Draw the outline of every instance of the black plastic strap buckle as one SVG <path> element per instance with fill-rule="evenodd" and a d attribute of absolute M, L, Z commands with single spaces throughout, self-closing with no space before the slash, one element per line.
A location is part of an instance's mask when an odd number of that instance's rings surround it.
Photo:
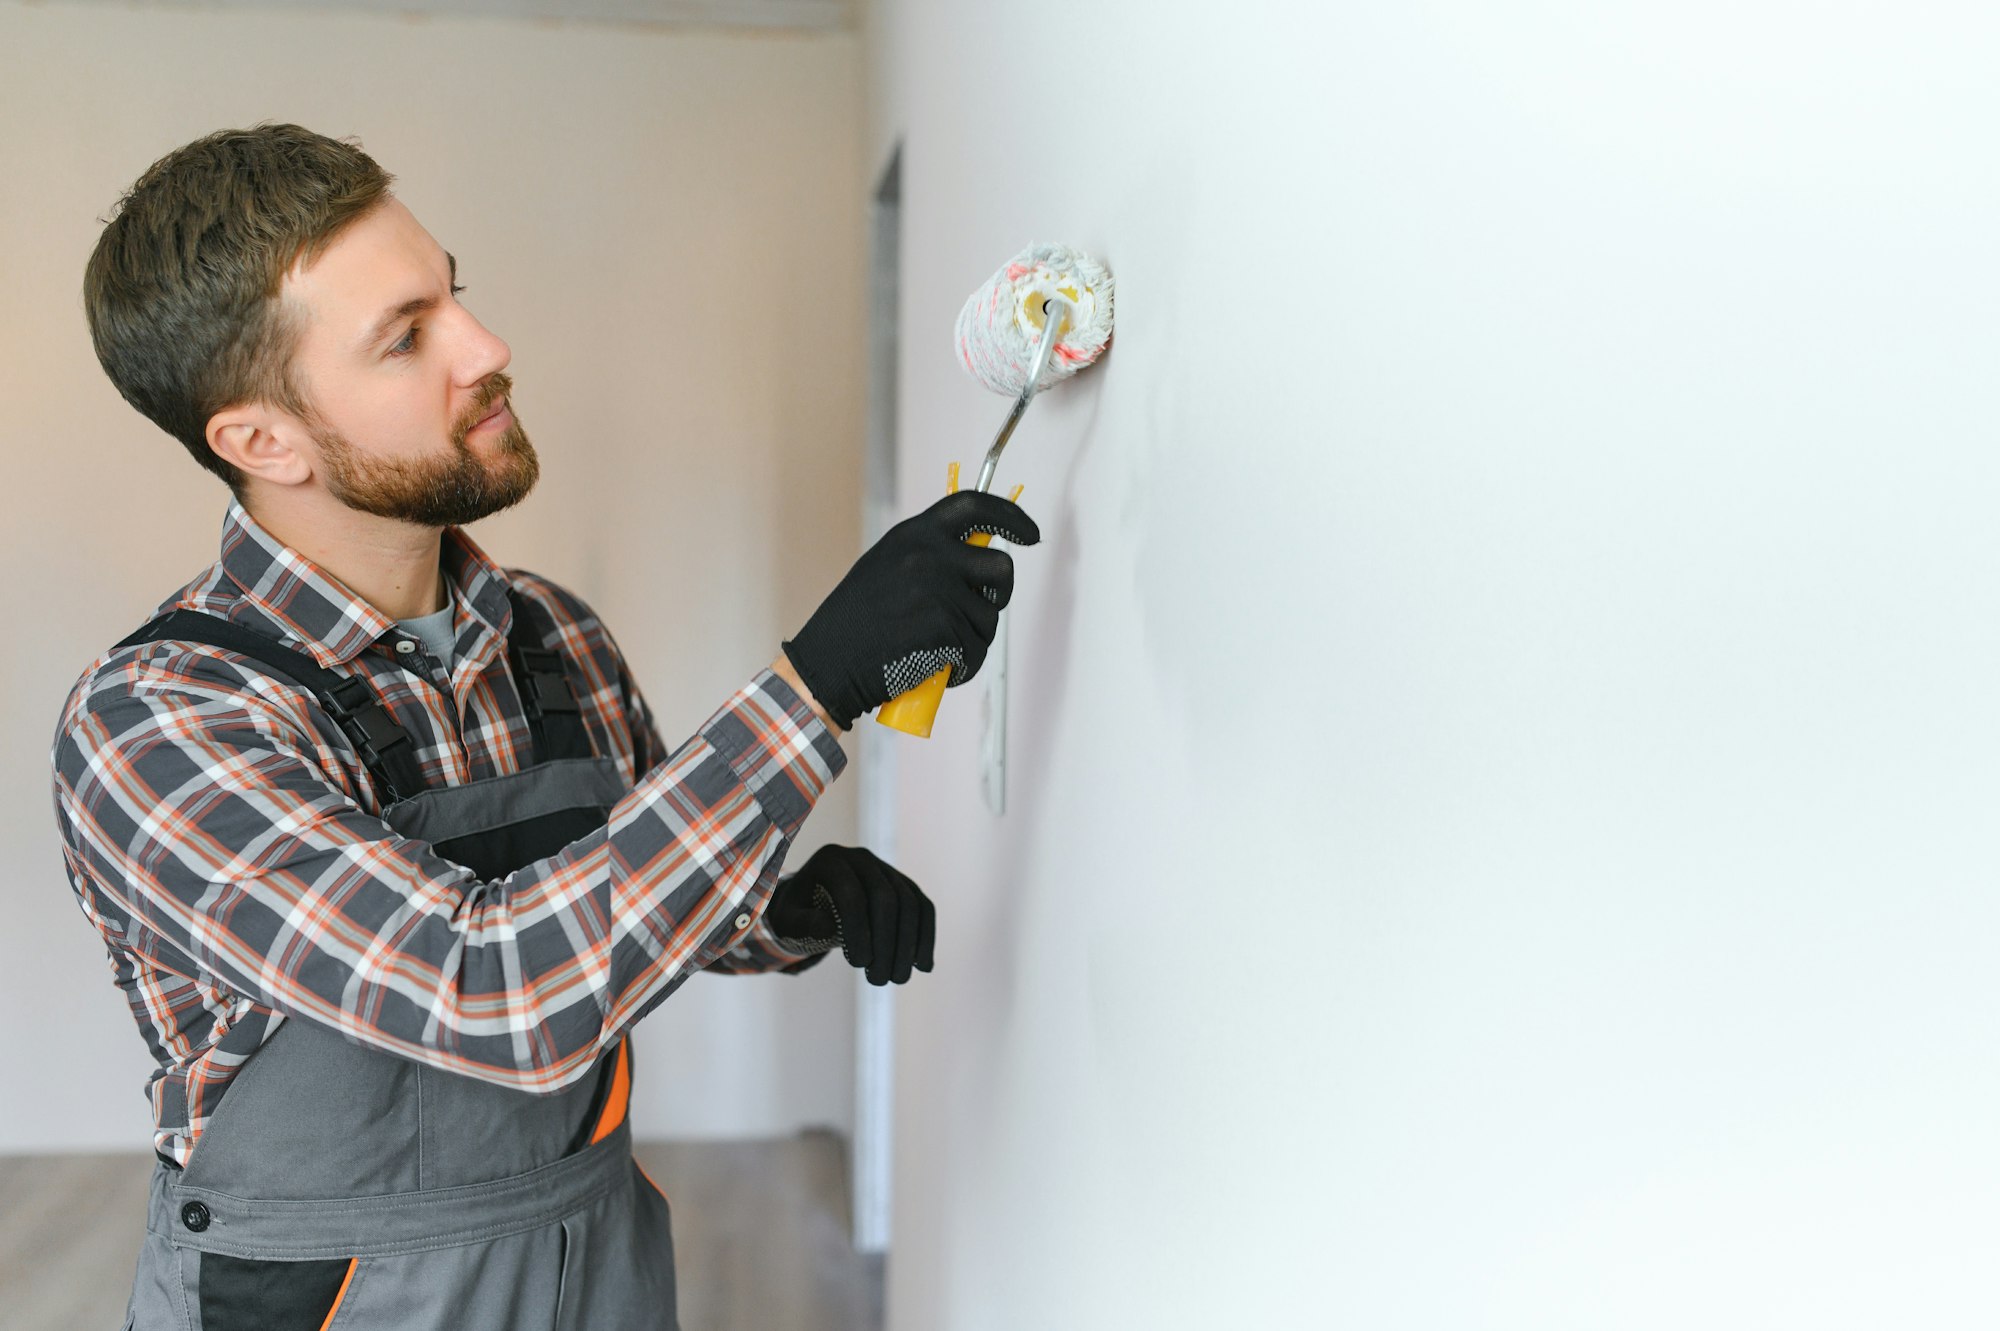
<path fill-rule="evenodd" d="M 555 652 L 533 648 L 520 648 L 518 654 L 523 670 L 524 703 L 532 715 L 545 715 L 555 713 L 581 714 L 580 704 L 563 669 L 561 657 Z"/>
<path fill-rule="evenodd" d="M 386 758 L 399 746 L 410 746 L 410 737 L 360 678 L 347 677 L 325 697 L 330 713 L 355 746 L 364 763 L 372 769 L 386 770 Z M 393 791 L 397 797 L 414 792 Z"/>

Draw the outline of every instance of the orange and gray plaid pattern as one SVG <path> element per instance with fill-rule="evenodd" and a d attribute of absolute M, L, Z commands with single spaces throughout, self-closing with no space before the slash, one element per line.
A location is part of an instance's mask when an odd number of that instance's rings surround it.
<path fill-rule="evenodd" d="M 797 970 L 819 959 L 781 948 L 762 917 L 799 824 L 847 762 L 833 734 L 780 677 L 764 669 L 670 753 L 610 633 L 580 598 L 542 577 L 496 566 L 461 529 L 445 529 L 441 564 L 454 595 L 455 662 L 448 677 L 426 652 L 396 653 L 412 636 L 271 534 L 233 500 L 224 519 L 220 560 L 157 609 L 201 609 L 273 637 L 341 673 L 361 673 L 411 738 L 430 788 L 515 772 L 534 760 L 528 722 L 506 663 L 510 584 L 547 608 L 596 754 L 614 758 L 633 787 L 602 829 L 500 880 L 485 881 L 383 823 L 377 791 L 348 738 L 302 688 L 231 651 L 168 641 L 115 650 L 89 664 L 66 701 L 53 745 L 55 808 L 68 875 L 157 1066 L 148 1083 L 157 1149 L 184 1165 L 233 1074 L 284 1019 L 310 1020 L 378 1050 L 498 1084 L 547 1093 L 580 1078 L 632 1025 L 698 971 Z M 427 677 L 398 662 L 428 663 Z"/>

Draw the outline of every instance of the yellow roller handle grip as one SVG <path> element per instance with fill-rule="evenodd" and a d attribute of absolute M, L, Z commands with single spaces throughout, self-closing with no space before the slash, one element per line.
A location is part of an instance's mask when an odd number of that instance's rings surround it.
<path fill-rule="evenodd" d="M 876 719 L 882 724 L 917 737 L 926 738 L 930 736 L 937 711 L 947 688 L 951 670 L 947 667 L 882 706 L 876 713 Z M 958 490 L 959 464 L 952 462 L 948 469 L 948 495 Z M 982 547 L 989 546 L 991 534 L 980 532 L 966 537 L 966 543 Z M 1016 503 L 1025 486 L 1017 485 L 1008 498 Z"/>

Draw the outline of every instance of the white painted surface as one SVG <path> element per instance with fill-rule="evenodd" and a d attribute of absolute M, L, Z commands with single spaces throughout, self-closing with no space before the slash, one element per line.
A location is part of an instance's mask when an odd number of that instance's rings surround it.
<path fill-rule="evenodd" d="M 871 171 L 904 141 L 904 511 L 941 494 L 947 460 L 974 461 L 1003 405 L 955 368 L 949 330 L 964 295 L 1031 239 L 1079 244 L 1116 270 L 1119 325 L 1107 361 L 1037 402 L 1001 465 L 1046 538 L 1016 555 L 1009 810 L 994 820 L 979 797 L 976 687 L 947 694 L 934 739 L 898 749 L 903 866 L 941 900 L 938 970 L 900 1003 L 894 1331 L 1103 1328 L 1965 1328 L 2000 1323 L 2000 1009 L 1996 805 L 2000 805 L 2000 452 L 1993 427 L 2000 302 L 2000 40 L 1990 8 L 1952 5 L 1470 3 L 973 5 L 884 0 L 871 14 Z"/>
<path fill-rule="evenodd" d="M 987 810 L 995 816 L 1004 816 L 1006 805 L 1006 706 L 1008 686 L 1009 615 L 1003 610 L 998 620 L 996 632 L 981 671 L 982 678 L 980 762 L 981 790 Z M 995 542 L 1008 549 L 1006 542 Z"/>
<path fill-rule="evenodd" d="M 148 1058 L 63 873 L 51 810 L 47 756 L 60 703 L 81 667 L 214 558 L 226 491 L 120 399 L 93 357 L 79 297 L 84 261 L 113 202 L 156 157 L 210 130 L 275 118 L 362 140 L 423 224 L 458 256 L 466 303 L 513 348 L 517 405 L 543 459 L 543 482 L 522 508 L 480 523 L 473 534 L 502 562 L 543 571 L 591 600 L 617 635 L 673 745 L 776 654 L 858 552 L 861 349 L 828 331 L 860 316 L 864 215 L 859 177 L 859 44 L 855 37 L 733 36 L 542 29 L 519 23 L 0 5 L 0 390 L 0 442 L 9 472 L 0 541 L 10 571 L 0 672 L 0 734 L 9 799 L 0 808 L 0 846 L 9 867 L 7 927 L 0 930 L 0 1151 L 128 1149 L 146 1144 Z M 634 1125 L 642 1137 L 774 1135 L 812 1124 L 852 1124 L 851 972 L 830 963 L 803 977 L 698 977 L 638 1027 Z M 809 822 L 793 864 L 826 840 L 854 840 L 852 775 L 836 783 Z"/>

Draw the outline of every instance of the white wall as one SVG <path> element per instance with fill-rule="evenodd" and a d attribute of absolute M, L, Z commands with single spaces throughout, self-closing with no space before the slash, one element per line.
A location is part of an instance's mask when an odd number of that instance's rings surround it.
<path fill-rule="evenodd" d="M 903 500 L 911 511 L 941 493 L 946 460 L 978 458 L 1006 406 L 954 368 L 949 331 L 961 300 L 1030 240 L 1063 240 L 1104 256 L 1118 276 L 1118 329 L 1107 361 L 1035 403 L 1000 467 L 1047 538 L 1015 558 L 1012 808 L 994 820 L 977 794 L 978 682 L 949 695 L 936 738 L 900 759 L 904 868 L 942 887 L 938 972 L 900 1002 L 898 1194 L 889 1306 L 896 1331 L 1125 1327 L 1586 1328 L 1986 1326 L 2000 1321 L 1991 1255 L 2000 1245 L 2000 1062 L 1995 823 L 2000 797 L 2000 451 L 1993 427 L 2000 276 L 2000 30 L 1976 5 L 1722 3 L 934 4 L 881 0 L 872 14 L 868 179 L 904 140 Z"/>
<path fill-rule="evenodd" d="M 562 580 L 597 605 L 632 661 L 671 745 L 773 657 L 849 562 L 858 545 L 861 353 L 839 331 L 861 317 L 860 46 L 853 34 L 798 37 L 375 16 L 272 15 L 0 3 L 0 451 L 8 476 L 0 541 L 10 572 L 0 702 L 0 756 L 11 797 L 0 810 L 0 849 L 10 867 L 0 958 L 1 1151 L 147 1148 L 146 1054 L 62 871 L 51 810 L 47 756 L 60 703 L 81 667 L 214 558 L 226 490 L 119 397 L 94 360 L 79 297 L 85 260 L 116 198 L 161 154 L 212 130 L 275 118 L 362 140 L 417 216 L 458 258 L 467 302 L 512 348 L 517 405 L 544 461 L 537 494 L 473 531 L 494 557 Z M 850 1121 L 852 971 L 831 965 L 803 978 L 699 977 L 639 1028 L 635 1126 L 642 1136 L 751 1135 Z M 809 822 L 799 857 L 822 840 L 853 840 L 852 782 L 842 779 Z"/>

